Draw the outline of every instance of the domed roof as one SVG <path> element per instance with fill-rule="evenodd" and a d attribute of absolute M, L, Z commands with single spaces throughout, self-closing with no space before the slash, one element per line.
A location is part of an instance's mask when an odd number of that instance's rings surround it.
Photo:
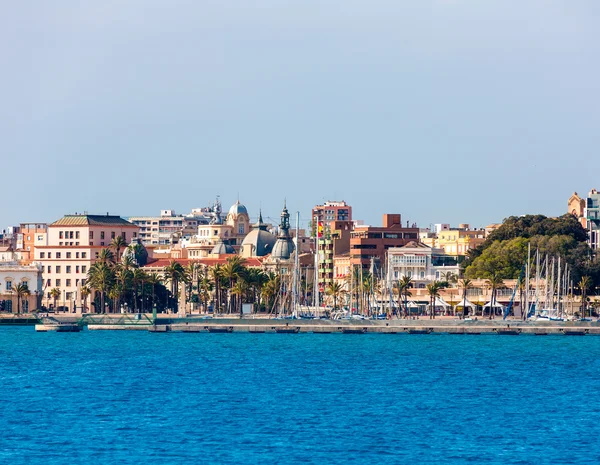
<path fill-rule="evenodd" d="M 248 215 L 248 213 L 246 207 L 237 200 L 235 204 L 231 207 L 228 214 L 233 216 L 237 216 L 241 214 L 245 214 Z"/>
<path fill-rule="evenodd" d="M 271 258 L 274 259 L 289 260 L 295 250 L 295 246 L 293 242 L 290 238 L 285 238 L 279 237 L 274 246 L 271 254 Z"/>
<path fill-rule="evenodd" d="M 277 239 L 274 235 L 266 231 L 266 224 L 263 223 L 262 214 L 260 212 L 258 222 L 253 227 L 255 228 L 247 234 L 243 240 L 241 245 L 243 249 L 251 247 L 251 256 L 264 256 L 272 252 L 273 248 Z"/>
<path fill-rule="evenodd" d="M 148 253 L 146 249 L 142 244 L 139 238 L 133 240 L 129 246 L 124 249 L 121 259 L 123 260 L 127 257 L 131 257 L 137 264 L 139 266 L 143 266 L 147 264 L 148 258 Z"/>
<path fill-rule="evenodd" d="M 234 248 L 230 245 L 224 243 L 221 239 L 213 248 L 211 251 L 211 254 L 220 255 L 231 254 L 235 254 L 235 252 Z"/>

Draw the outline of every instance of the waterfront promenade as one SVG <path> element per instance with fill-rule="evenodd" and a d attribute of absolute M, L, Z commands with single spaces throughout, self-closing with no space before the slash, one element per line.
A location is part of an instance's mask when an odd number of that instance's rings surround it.
<path fill-rule="evenodd" d="M 360 319 L 295 319 L 269 318 L 262 316 L 243 318 L 230 318 L 225 317 L 209 318 L 198 316 L 159 315 L 154 321 L 151 314 L 133 315 L 75 315 L 71 314 L 55 315 L 48 319 L 31 315 L 6 315 L 0 315 L 0 326 L 9 325 L 33 325 L 37 323 L 44 323 L 50 326 L 57 324 L 78 324 L 90 330 L 138 330 L 156 332 L 187 332 L 191 333 L 230 332 L 271 333 L 337 333 L 356 334 L 365 333 L 388 334 L 447 334 L 552 335 L 600 335 L 600 322 L 596 320 L 590 321 L 552 321 L 505 319 L 491 319 L 485 318 L 463 319 L 447 316 L 432 318 L 424 317 L 409 319 L 376 320 Z"/>

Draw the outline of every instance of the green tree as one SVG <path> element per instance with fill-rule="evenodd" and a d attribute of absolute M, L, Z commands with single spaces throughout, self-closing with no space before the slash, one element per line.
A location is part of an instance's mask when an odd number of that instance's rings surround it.
<path fill-rule="evenodd" d="M 467 294 L 469 288 L 470 290 L 473 286 L 473 283 L 471 279 L 467 278 L 464 278 L 459 281 L 459 285 L 462 289 L 463 293 L 463 304 L 466 304 L 467 298 Z M 465 308 L 463 305 L 463 316 L 465 313 Z"/>
<path fill-rule="evenodd" d="M 581 306 L 584 319 L 586 317 L 587 303 L 586 296 L 587 298 L 587 291 L 590 287 L 591 281 L 589 276 L 582 276 L 578 284 L 578 288 L 580 289 L 581 293 Z"/>
<path fill-rule="evenodd" d="M 343 296 L 346 292 L 343 286 L 338 282 L 333 282 L 325 289 L 325 293 L 333 298 L 334 305 L 333 310 L 335 311 L 337 308 L 337 303 L 339 298 Z"/>
<path fill-rule="evenodd" d="M 485 283 L 491 288 L 491 295 L 489 319 L 492 319 L 495 311 L 495 305 L 497 305 L 497 290 L 504 287 L 504 282 L 500 275 L 492 273 L 489 277 Z"/>
<path fill-rule="evenodd" d="M 115 280 L 115 276 L 113 268 L 109 263 L 102 261 L 98 261 L 92 265 L 88 271 L 87 276 L 87 284 L 91 288 L 100 293 L 100 306 L 99 313 L 105 312 L 105 299 L 107 294 L 110 290 Z"/>
<path fill-rule="evenodd" d="M 21 303 L 24 296 L 25 297 L 31 295 L 31 293 L 28 287 L 27 283 L 21 282 L 14 287 L 14 291 L 17 297 L 17 314 L 20 314 L 21 307 Z"/>
<path fill-rule="evenodd" d="M 413 286 L 412 276 L 403 275 L 398 282 L 399 290 L 399 294 L 403 297 L 405 317 L 408 317 L 409 313 L 408 306 L 408 297 L 412 297 L 412 294 L 410 290 Z"/>
<path fill-rule="evenodd" d="M 164 269 L 163 274 L 165 279 L 170 283 L 171 289 L 171 293 L 174 303 L 174 309 L 175 313 L 178 313 L 179 293 L 179 283 L 183 280 L 185 275 L 185 271 L 182 265 L 178 262 L 174 260 L 171 260 L 170 264 Z"/>
<path fill-rule="evenodd" d="M 430 282 L 426 287 L 430 300 L 430 319 L 435 319 L 435 303 L 436 299 L 440 297 L 440 292 L 441 286 L 439 281 Z"/>
<path fill-rule="evenodd" d="M 52 288 L 49 292 L 50 297 L 53 299 L 53 307 L 55 310 L 56 312 L 57 304 L 57 299 L 60 297 L 61 293 L 60 289 L 55 287 L 56 288 Z"/>
<path fill-rule="evenodd" d="M 121 258 L 120 253 L 121 249 L 123 249 L 127 247 L 127 243 L 122 236 L 119 235 L 113 239 L 112 240 L 109 246 L 110 247 L 115 250 L 115 258 L 116 262 L 119 262 Z"/>

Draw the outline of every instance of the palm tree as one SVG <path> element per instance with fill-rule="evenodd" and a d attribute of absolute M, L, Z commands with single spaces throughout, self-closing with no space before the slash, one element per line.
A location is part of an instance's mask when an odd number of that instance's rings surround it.
<path fill-rule="evenodd" d="M 591 280 L 589 276 L 582 276 L 578 285 L 581 292 L 581 305 L 583 317 L 584 318 L 586 317 L 587 301 L 586 302 L 587 291 L 591 284 Z"/>
<path fill-rule="evenodd" d="M 125 248 L 127 247 L 127 243 L 123 238 L 123 237 L 119 235 L 111 241 L 109 247 L 113 248 L 115 251 L 116 258 L 116 262 L 120 262 L 120 250 Z"/>
<path fill-rule="evenodd" d="M 470 290 L 473 286 L 473 283 L 471 279 L 467 278 L 464 278 L 460 280 L 459 284 L 463 291 L 463 309 L 462 313 L 464 317 L 465 313 L 465 306 L 467 299 L 467 293 L 469 288 Z"/>
<path fill-rule="evenodd" d="M 57 299 L 60 297 L 61 293 L 60 289 L 55 287 L 56 288 L 51 289 L 49 292 L 50 297 L 53 298 L 53 307 L 55 310 L 56 312 Z"/>
<path fill-rule="evenodd" d="M 111 250 L 106 248 L 105 249 L 101 249 L 96 260 L 96 263 L 102 263 L 108 265 L 113 265 L 115 262 L 115 257 Z"/>
<path fill-rule="evenodd" d="M 164 269 L 164 276 L 166 280 L 170 282 L 171 286 L 171 293 L 174 299 L 175 305 L 175 312 L 178 312 L 179 292 L 179 282 L 184 279 L 185 271 L 182 265 L 174 260 L 171 260 L 170 264 Z"/>
<path fill-rule="evenodd" d="M 491 305 L 489 319 L 493 318 L 495 306 L 497 302 L 496 295 L 497 297 L 497 289 L 504 287 L 504 280 L 496 273 L 494 273 L 487 279 L 486 284 L 491 288 L 492 292 L 490 304 Z"/>
<path fill-rule="evenodd" d="M 400 295 L 404 298 L 404 307 L 405 317 L 407 317 L 409 312 L 408 311 L 408 297 L 412 296 L 410 289 L 413 285 L 412 277 L 410 276 L 404 275 L 398 282 L 399 291 Z"/>
<path fill-rule="evenodd" d="M 91 292 L 90 288 L 86 285 L 82 287 L 81 292 L 81 296 L 83 300 L 83 312 L 85 312 L 87 308 L 87 300 Z"/>
<path fill-rule="evenodd" d="M 278 295 L 281 287 L 281 281 L 280 276 L 272 272 L 268 274 L 269 278 L 265 284 L 262 289 L 262 295 L 265 299 L 267 307 L 271 307 L 270 312 L 271 313 L 275 307 L 276 300 L 278 300 L 274 297 Z"/>
<path fill-rule="evenodd" d="M 441 286 L 439 281 L 435 281 L 428 284 L 426 288 L 430 298 L 430 319 L 435 319 L 435 300 L 440 297 L 440 292 Z"/>
<path fill-rule="evenodd" d="M 338 282 L 332 282 L 325 290 L 326 294 L 333 297 L 334 305 L 333 310 L 336 311 L 337 307 L 337 301 L 339 297 L 343 296 L 346 292 L 343 285 L 342 285 Z"/>
<path fill-rule="evenodd" d="M 228 257 L 226 263 L 222 266 L 221 271 L 221 276 L 229 281 L 229 290 L 233 289 L 235 282 L 246 275 L 245 274 L 244 260 L 240 256 L 234 255 L 236 256 Z M 228 312 L 230 313 L 233 306 L 231 300 L 233 299 L 229 299 L 230 301 L 228 305 Z"/>
<path fill-rule="evenodd" d="M 240 317 L 241 318 L 243 317 L 243 313 L 242 300 L 247 291 L 249 286 L 246 282 L 242 280 L 238 280 L 231 289 L 231 294 L 237 297 L 238 306 Z"/>
<path fill-rule="evenodd" d="M 441 281 L 451 286 L 451 285 L 456 284 L 458 279 L 456 274 L 451 271 L 447 271 L 445 272 L 441 272 L 440 275 Z"/>
<path fill-rule="evenodd" d="M 21 304 L 22 299 L 23 297 L 31 295 L 31 293 L 26 282 L 22 282 L 15 286 L 14 289 L 15 294 L 16 292 L 17 298 L 17 314 L 20 314 Z"/>
<path fill-rule="evenodd" d="M 101 261 L 95 263 L 89 268 L 87 276 L 88 276 L 87 283 L 90 287 L 100 293 L 100 308 L 99 313 L 105 312 L 105 298 L 106 294 L 111 288 L 114 282 L 115 278 L 114 272 L 112 268 L 108 263 Z"/>
<path fill-rule="evenodd" d="M 162 279 L 158 274 L 153 272 L 146 276 L 146 282 L 152 286 L 152 307 L 153 309 L 155 305 L 156 291 L 156 285 L 160 284 L 162 283 Z"/>
<path fill-rule="evenodd" d="M 214 282 L 215 292 L 215 305 L 214 312 L 219 314 L 220 306 L 220 292 L 221 270 L 221 264 L 216 264 L 209 269 L 209 273 L 210 277 Z"/>
<path fill-rule="evenodd" d="M 137 309 L 138 299 L 138 291 L 140 282 L 142 286 L 142 307 L 141 311 L 143 312 L 144 290 L 144 282 L 148 276 L 145 271 L 139 268 L 135 268 L 131 275 L 131 280 L 133 285 L 134 303 L 134 312 L 138 314 L 138 307 Z"/>

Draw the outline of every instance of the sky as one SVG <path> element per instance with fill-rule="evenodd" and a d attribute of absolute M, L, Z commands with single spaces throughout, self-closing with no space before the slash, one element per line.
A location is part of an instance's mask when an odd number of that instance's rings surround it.
<path fill-rule="evenodd" d="M 521 213 L 562 214 L 573 191 L 583 194 L 600 186 L 600 2 L 569 0 L 327 0 L 172 0 L 32 1 L 5 2 L 0 19 L 0 183 L 3 193 L 0 228 L 24 222 L 52 222 L 69 213 L 84 212 L 126 216 L 157 215 L 162 208 L 184 213 L 209 204 L 219 195 L 225 211 L 239 198 L 254 219 L 261 208 L 265 216 L 277 219 L 285 199 L 295 225 L 295 212 L 299 210 L 303 228 L 310 219 L 311 208 L 328 200 L 346 200 L 353 208 L 353 217 L 378 226 L 384 213 L 401 213 L 402 219 L 426 228 L 433 223 L 468 223 L 477 228 Z"/>

